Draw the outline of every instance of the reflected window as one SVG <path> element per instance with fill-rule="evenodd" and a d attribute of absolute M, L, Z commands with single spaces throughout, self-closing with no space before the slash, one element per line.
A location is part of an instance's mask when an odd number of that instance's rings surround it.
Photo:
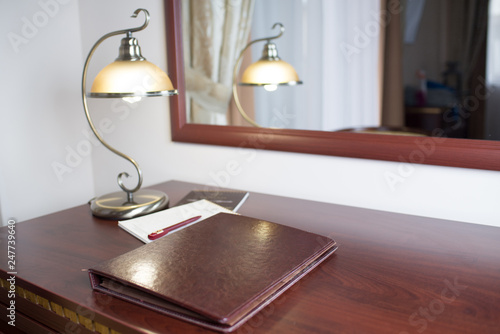
<path fill-rule="evenodd" d="M 256 0 L 253 14 L 251 35 L 252 39 L 270 35 L 272 25 L 277 21 L 285 25 L 285 33 L 281 38 L 274 41 L 278 47 L 281 58 L 294 66 L 303 82 L 302 86 L 280 87 L 275 92 L 268 92 L 261 88 L 239 88 L 242 95 L 250 89 L 255 97 L 254 107 L 256 123 L 270 127 L 333 131 L 345 128 L 380 125 L 379 46 L 384 23 L 381 18 L 380 1 L 366 0 L 335 1 L 327 0 Z M 260 58 L 262 45 L 252 47 L 252 62 Z"/>

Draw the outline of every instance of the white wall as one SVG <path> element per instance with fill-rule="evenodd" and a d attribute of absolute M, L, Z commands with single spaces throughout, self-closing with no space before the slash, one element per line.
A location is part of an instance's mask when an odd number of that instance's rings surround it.
<path fill-rule="evenodd" d="M 64 175 L 64 179 L 59 181 L 51 166 L 55 163 L 67 164 L 65 160 L 71 150 L 75 150 L 82 137 L 81 131 L 86 129 L 78 88 L 81 77 L 83 52 L 80 37 L 79 10 L 76 1 L 2 1 L 0 15 L 1 85 L 1 92 L 0 171 L 0 200 L 3 224 L 9 218 L 25 219 L 58 210 L 85 202 L 93 191 L 92 184 L 93 177 L 89 158 L 81 161 L 69 159 L 73 172 Z"/>
<path fill-rule="evenodd" d="M 4 225 L 9 217 L 13 217 L 20 221 L 84 203 L 93 196 L 117 190 L 116 175 L 123 170 L 134 172 L 131 167 L 101 147 L 94 147 L 91 155 L 85 156 L 59 181 L 51 166 L 54 161 L 64 163 L 69 148 L 85 153 L 84 148 L 94 146 L 82 133 L 86 128 L 80 94 L 80 82 L 84 59 L 93 42 L 107 32 L 142 24 L 142 19 L 129 19 L 129 15 L 140 6 L 151 11 L 151 25 L 144 31 L 136 34 L 145 57 L 163 68 L 166 61 L 162 3 L 157 0 L 98 1 L 88 0 L 77 3 L 72 1 L 60 6 L 59 11 L 26 45 L 21 45 L 18 53 L 13 52 L 10 43 L 2 39 L 2 101 L 1 120 L 0 209 Z M 108 117 L 114 127 L 104 136 L 110 143 L 136 159 L 144 170 L 144 184 L 149 185 L 173 179 L 202 183 L 218 184 L 229 187 L 369 208 L 476 223 L 500 226 L 500 210 L 497 203 L 500 186 L 500 173 L 496 172 L 427 166 L 410 166 L 399 163 L 266 151 L 258 151 L 171 142 L 168 108 L 168 98 L 151 98 L 131 108 L 108 101 L 93 101 L 89 108 L 96 119 Z M 11 30 L 20 34 L 23 17 L 29 17 L 40 10 L 39 1 L 10 2 L 10 8 L 1 12 L 2 36 Z M 102 66 L 116 58 L 117 41 L 109 40 L 109 46 L 103 45 L 93 60 L 90 77 Z M 231 161 L 237 161 L 240 168 L 230 176 L 225 168 Z M 399 182 L 391 187 L 386 178 L 388 174 L 403 175 Z M 57 0 L 42 0 L 43 4 Z M 36 91 L 28 96 L 27 91 Z"/>

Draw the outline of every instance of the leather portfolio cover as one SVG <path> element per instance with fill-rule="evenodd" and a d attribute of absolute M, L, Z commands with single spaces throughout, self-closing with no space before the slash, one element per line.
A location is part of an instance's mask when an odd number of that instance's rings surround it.
<path fill-rule="evenodd" d="M 144 306 L 153 310 L 215 330 L 229 332 L 234 330 L 272 301 L 336 250 L 335 240 L 291 227 L 249 217 L 223 213 L 219 213 L 207 219 L 93 267 L 89 271 L 91 284 L 94 289 Z"/>

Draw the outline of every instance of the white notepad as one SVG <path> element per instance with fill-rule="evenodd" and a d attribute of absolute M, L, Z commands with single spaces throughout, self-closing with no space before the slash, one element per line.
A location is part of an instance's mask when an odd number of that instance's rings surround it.
<path fill-rule="evenodd" d="M 207 200 L 200 200 L 195 202 L 173 207 L 162 211 L 135 218 L 118 222 L 118 226 L 145 243 L 148 243 L 154 241 L 148 239 L 148 235 L 154 232 L 171 226 L 186 220 L 197 216 L 201 216 L 201 218 L 191 224 L 182 227 L 169 233 L 174 233 L 181 229 L 201 221 L 218 213 L 222 212 L 236 214 L 238 214 L 221 206 Z"/>

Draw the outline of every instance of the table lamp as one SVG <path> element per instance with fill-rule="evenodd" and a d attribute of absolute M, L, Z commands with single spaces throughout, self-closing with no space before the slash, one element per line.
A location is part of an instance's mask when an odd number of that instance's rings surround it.
<path fill-rule="evenodd" d="M 279 58 L 276 46 L 271 40 L 276 39 L 282 36 L 285 30 L 283 24 L 279 23 L 275 23 L 272 28 L 273 29 L 279 26 L 280 32 L 278 35 L 254 40 L 247 44 L 240 54 L 234 67 L 233 74 L 233 95 L 237 109 L 244 119 L 252 125 L 256 127 L 260 127 L 260 125 L 250 118 L 243 109 L 239 100 L 237 89 L 237 75 L 241 61 L 246 50 L 252 45 L 258 42 L 266 41 L 261 58 L 247 67 L 243 73 L 239 85 L 246 86 L 261 86 L 268 91 L 274 91 L 280 86 L 289 86 L 302 84 L 293 66 Z"/>
<path fill-rule="evenodd" d="M 129 177 L 128 173 L 124 172 L 120 173 L 117 178 L 118 185 L 124 191 L 116 192 L 98 197 L 89 201 L 92 213 L 96 216 L 109 219 L 127 219 L 157 211 L 167 207 L 169 200 L 167 195 L 162 192 L 154 190 L 140 190 L 143 180 L 142 171 L 135 160 L 113 148 L 103 140 L 93 123 L 88 109 L 87 100 L 86 84 L 88 67 L 92 57 L 98 46 L 105 40 L 110 37 L 122 34 L 126 35 L 121 42 L 118 58 L 99 72 L 94 81 L 90 91 L 89 98 L 122 98 L 129 102 L 135 102 L 145 97 L 178 95 L 170 79 L 160 68 L 149 62 L 141 55 L 141 51 L 136 38 L 132 37 L 133 32 L 144 30 L 149 23 L 150 17 L 149 12 L 144 9 L 137 9 L 131 17 L 136 18 L 141 11 L 145 14 L 145 22 L 141 27 L 121 30 L 109 33 L 100 38 L 91 49 L 84 64 L 82 79 L 82 97 L 85 114 L 91 129 L 99 141 L 112 152 L 132 163 L 138 174 L 137 186 L 129 189 L 123 182 L 123 177 Z"/>

